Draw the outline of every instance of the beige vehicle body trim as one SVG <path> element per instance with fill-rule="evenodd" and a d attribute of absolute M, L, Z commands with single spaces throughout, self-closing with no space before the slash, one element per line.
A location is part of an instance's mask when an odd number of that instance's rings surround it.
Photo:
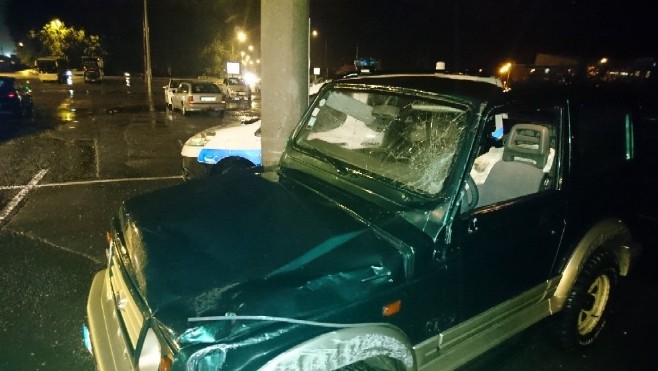
<path fill-rule="evenodd" d="M 96 369 L 100 371 L 113 370 L 129 371 L 134 369 L 129 352 L 116 311 L 117 310 L 109 282 L 109 269 L 98 271 L 93 280 L 87 305 L 88 322 L 91 335 L 92 349 L 96 359 Z"/>
<path fill-rule="evenodd" d="M 461 366 L 507 339 L 536 323 L 550 314 L 549 299 L 552 295 L 558 283 L 559 275 L 553 279 L 539 285 L 530 290 L 458 325 L 451 328 L 419 344 L 414 348 L 419 370 L 451 370 Z"/>
<path fill-rule="evenodd" d="M 361 361 L 377 357 L 385 357 L 396 360 L 408 370 L 428 370 L 433 369 L 450 370 L 458 367 L 550 314 L 548 301 L 556 287 L 559 276 L 532 289 L 525 293 L 463 323 L 437 335 L 413 347 L 402 331 L 391 326 L 356 327 L 329 332 L 300 344 L 269 361 L 260 371 L 291 370 L 304 370 L 313 369 L 334 370 Z"/>

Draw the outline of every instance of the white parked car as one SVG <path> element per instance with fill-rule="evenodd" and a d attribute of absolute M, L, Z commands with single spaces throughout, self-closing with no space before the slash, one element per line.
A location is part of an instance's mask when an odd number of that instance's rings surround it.
<path fill-rule="evenodd" d="M 167 108 L 171 109 L 172 107 L 172 103 L 174 94 L 176 93 L 178 88 L 181 83 L 189 80 L 175 79 L 169 79 L 168 83 L 164 86 L 163 87 L 165 103 Z"/>
<path fill-rule="evenodd" d="M 186 141 L 181 151 L 183 159 L 183 176 L 187 179 L 203 178 L 211 174 L 219 174 L 233 170 L 261 166 L 261 139 L 260 135 L 261 119 L 242 122 L 238 125 L 222 125 L 209 128 L 194 135 Z"/>
<path fill-rule="evenodd" d="M 242 78 L 234 77 L 224 78 L 222 85 L 221 86 L 227 96 L 228 95 L 231 100 L 242 100 L 251 101 L 251 91 L 250 87 Z"/>
<path fill-rule="evenodd" d="M 184 81 L 179 86 L 177 90 L 173 95 L 172 100 L 172 110 L 179 110 L 184 115 L 190 112 L 217 112 L 222 114 L 226 108 L 226 104 L 223 93 L 215 83 L 208 81 Z"/>

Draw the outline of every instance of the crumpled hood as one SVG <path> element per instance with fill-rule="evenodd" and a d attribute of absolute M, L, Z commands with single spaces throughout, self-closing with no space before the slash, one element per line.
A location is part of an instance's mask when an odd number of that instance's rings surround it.
<path fill-rule="evenodd" d="M 254 174 L 238 172 L 229 175 L 181 185 L 134 198 L 125 202 L 122 209 L 122 229 L 138 237 L 129 238 L 134 278 L 149 306 L 159 320 L 179 333 L 192 326 L 186 321 L 189 317 L 223 315 L 230 312 L 248 315 L 283 315 L 291 317 L 314 311 L 318 308 L 350 301 L 379 285 L 390 283 L 393 270 L 401 270 L 401 259 L 397 250 L 370 229 L 332 202 L 317 196 L 300 186 L 272 182 Z M 357 287 L 349 288 L 355 278 Z"/>

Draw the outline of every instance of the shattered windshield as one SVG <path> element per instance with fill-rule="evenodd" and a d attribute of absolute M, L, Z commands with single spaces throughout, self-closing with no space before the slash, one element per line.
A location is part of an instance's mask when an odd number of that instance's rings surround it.
<path fill-rule="evenodd" d="M 335 166 L 348 166 L 372 177 L 389 182 L 421 194 L 434 195 L 441 191 L 463 137 L 468 113 L 467 108 L 447 101 L 381 90 L 357 90 L 337 89 L 324 92 L 323 96 L 317 100 L 303 127 L 296 136 L 295 143 Z"/>

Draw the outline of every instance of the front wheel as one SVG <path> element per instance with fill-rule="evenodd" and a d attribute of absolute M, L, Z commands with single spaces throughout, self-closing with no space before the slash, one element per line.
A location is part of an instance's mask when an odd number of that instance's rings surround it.
<path fill-rule="evenodd" d="M 213 166 L 210 170 L 209 175 L 213 176 L 218 175 L 230 173 L 236 171 L 244 170 L 256 167 L 252 162 L 244 158 L 240 157 L 228 157 Z"/>
<path fill-rule="evenodd" d="M 567 298 L 564 307 L 559 315 L 556 329 L 559 342 L 565 348 L 570 350 L 589 345 L 597 338 L 607 323 L 607 317 L 610 312 L 618 279 L 617 261 L 612 251 L 602 250 L 593 254 L 586 263 Z"/>
<path fill-rule="evenodd" d="M 353 364 L 342 367 L 337 371 L 400 371 L 405 370 L 404 366 L 399 362 L 391 358 L 384 356 L 379 356 L 360 361 Z"/>

